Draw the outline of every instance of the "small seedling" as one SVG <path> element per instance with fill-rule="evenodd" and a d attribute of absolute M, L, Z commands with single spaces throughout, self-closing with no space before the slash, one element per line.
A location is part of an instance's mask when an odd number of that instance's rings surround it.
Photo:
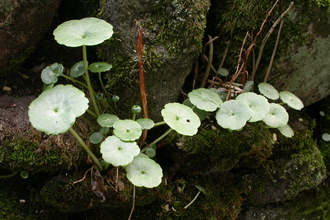
<path fill-rule="evenodd" d="M 190 204 L 188 204 L 183 208 L 186 209 L 195 202 L 195 201 L 198 197 L 201 192 L 205 195 L 206 195 L 205 189 L 202 187 L 198 185 L 195 185 L 195 187 L 199 190 L 195 197 L 193 198 L 191 202 L 188 203 Z"/>

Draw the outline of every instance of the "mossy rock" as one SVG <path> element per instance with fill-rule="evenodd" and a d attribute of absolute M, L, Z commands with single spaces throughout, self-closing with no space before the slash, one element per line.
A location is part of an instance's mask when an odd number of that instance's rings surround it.
<path fill-rule="evenodd" d="M 135 104 L 140 104 L 140 96 L 138 80 L 137 57 L 137 42 L 138 30 L 137 21 L 142 26 L 143 36 L 143 53 L 145 76 L 146 92 L 148 96 L 150 118 L 157 121 L 161 120 L 160 111 L 164 105 L 177 100 L 182 86 L 186 77 L 191 71 L 193 65 L 202 49 L 202 40 L 206 23 L 206 15 L 210 5 L 208 1 L 200 0 L 192 2 L 183 0 L 175 1 L 170 0 L 152 1 L 143 2 L 139 1 L 124 0 L 116 1 L 107 1 L 105 15 L 105 20 L 113 25 L 115 33 L 113 39 L 106 44 L 100 54 L 101 57 L 106 60 L 114 66 L 111 71 L 106 77 L 111 85 L 110 91 L 120 96 L 119 107 L 126 112 Z"/>
<path fill-rule="evenodd" d="M 304 191 L 300 193 L 292 200 L 283 202 L 279 202 L 263 206 L 252 206 L 247 208 L 247 210 L 243 210 L 238 219 L 240 220 L 257 219 L 263 219 L 267 220 L 276 219 L 290 219 L 294 220 L 307 219 L 315 220 L 320 219 L 329 219 L 330 215 L 330 205 L 329 201 L 330 197 L 329 192 L 329 186 L 325 185 L 312 190 Z"/>
<path fill-rule="evenodd" d="M 314 137 L 317 141 L 319 148 L 322 153 L 323 154 L 325 163 L 328 169 L 330 168 L 330 142 L 322 139 L 322 134 L 326 133 L 330 134 L 330 97 L 327 97 L 319 102 L 312 106 L 309 110 L 314 113 L 314 116 L 316 119 L 317 126 L 316 126 L 314 134 Z"/>
<path fill-rule="evenodd" d="M 329 57 L 329 47 L 330 33 L 328 29 L 329 24 L 328 17 L 330 12 L 329 7 L 329 1 L 325 0 L 311 0 L 307 1 L 295 1 L 292 8 L 285 17 L 279 43 L 269 76 L 267 80 L 279 90 L 289 90 L 299 97 L 303 101 L 306 106 L 314 103 L 329 95 L 329 87 L 328 83 L 330 79 L 328 72 L 329 66 L 326 58 Z M 236 1 L 218 1 L 214 3 L 211 14 L 218 19 L 210 19 L 209 31 L 219 36 L 219 40 L 214 42 L 215 46 L 215 53 L 214 66 L 217 68 L 222 58 L 226 55 L 226 58 L 223 67 L 229 70 L 230 73 L 234 73 L 237 65 L 237 56 L 245 38 L 247 31 L 249 35 L 243 47 L 245 50 L 250 46 L 252 46 L 251 39 L 255 39 L 264 20 L 271 7 L 274 2 L 254 0 L 244 1 L 234 0 Z M 253 52 L 257 58 L 263 43 L 265 44 L 258 69 L 254 69 L 256 60 L 251 53 L 247 62 L 246 70 L 248 71 L 249 79 L 254 81 L 256 86 L 264 80 L 266 72 L 269 66 L 277 36 L 279 25 L 277 25 L 267 41 L 264 41 L 272 26 L 279 17 L 289 6 L 292 1 L 286 1 L 278 4 L 268 18 L 253 48 Z M 229 50 L 225 54 L 227 45 Z M 243 58 L 245 54 L 243 51 Z"/>
<path fill-rule="evenodd" d="M 273 156 L 260 168 L 254 171 L 247 171 L 242 178 L 242 184 L 247 190 L 247 199 L 246 204 L 255 205 L 263 205 L 275 202 L 290 200 L 294 198 L 302 191 L 316 188 L 323 182 L 327 175 L 326 167 L 324 163 L 322 154 L 312 137 L 315 124 L 311 119 L 303 121 L 297 119 L 291 121 L 291 125 L 295 130 L 295 136 L 292 138 L 286 138 L 282 136 L 279 136 L 278 143 L 273 150 Z M 297 122 L 300 125 L 292 125 Z"/>
<path fill-rule="evenodd" d="M 252 123 L 247 125 L 239 132 L 235 131 L 231 132 L 216 125 L 206 123 L 200 128 L 198 134 L 192 137 L 181 136 L 173 133 L 170 137 L 170 145 L 177 145 L 177 149 L 172 147 L 165 150 L 168 152 L 169 156 L 173 161 L 177 161 L 180 165 L 180 170 L 188 174 L 210 174 L 214 172 L 224 172 L 235 168 L 242 167 L 257 168 L 267 160 L 272 154 L 273 145 L 272 140 L 272 135 L 262 122 Z"/>

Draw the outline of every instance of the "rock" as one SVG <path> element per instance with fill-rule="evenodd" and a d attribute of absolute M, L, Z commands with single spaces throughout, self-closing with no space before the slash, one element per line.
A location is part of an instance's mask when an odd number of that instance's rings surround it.
<path fill-rule="evenodd" d="M 243 176 L 243 185 L 251 187 L 251 193 L 248 197 L 245 204 L 262 206 L 262 205 L 294 199 L 300 191 L 316 188 L 326 177 L 326 170 L 321 153 L 316 146 L 313 146 L 309 149 L 305 149 L 286 157 L 283 156 L 275 160 L 273 164 L 266 168 L 259 169 L 255 172 Z"/>
<path fill-rule="evenodd" d="M 329 17 L 330 11 L 328 2 L 322 1 L 325 6 L 323 7 L 311 0 L 302 1 L 295 1 L 293 6 L 289 12 L 284 18 L 283 27 L 280 36 L 275 58 L 267 81 L 280 90 L 287 90 L 292 92 L 298 96 L 304 102 L 305 106 L 310 105 L 330 95 L 330 75 L 329 71 L 330 67 L 329 59 L 330 51 L 330 44 Z M 216 2 L 211 7 L 210 12 L 214 19 L 209 19 L 208 26 L 211 30 L 213 24 L 219 36 L 219 40 L 215 41 L 215 60 L 213 66 L 217 67 L 222 58 L 226 53 L 226 58 L 222 68 L 227 68 L 232 75 L 237 65 L 237 58 L 239 51 L 243 44 L 243 39 L 248 31 L 250 37 L 246 39 L 243 49 L 247 50 L 251 45 L 251 38 L 255 38 L 266 16 L 265 12 L 269 12 L 274 2 L 262 2 L 255 0 L 244 2 L 236 0 L 230 3 Z M 272 28 L 279 16 L 290 6 L 290 2 L 279 3 L 267 19 L 260 34 L 257 39 L 254 49 L 255 57 L 250 53 L 246 68 L 250 81 L 255 71 L 254 83 L 257 85 L 264 80 L 274 48 L 280 24 L 276 26 L 267 41 L 264 41 L 266 36 Z M 265 43 L 259 67 L 255 68 L 255 63 L 264 42 Z M 224 52 L 229 44 L 228 52 Z M 240 82 L 239 77 L 236 82 Z"/>
<path fill-rule="evenodd" d="M 105 20 L 113 25 L 115 34 L 113 38 L 113 43 L 103 51 L 105 59 L 114 65 L 111 73 L 107 76 L 112 91 L 121 96 L 121 107 L 126 111 L 134 104 L 139 104 L 140 97 L 139 86 L 137 82 L 138 73 L 137 64 L 137 43 L 138 29 L 136 23 L 138 20 L 143 30 L 144 63 L 146 90 L 152 119 L 160 119 L 160 111 L 166 103 L 177 101 L 182 86 L 186 77 L 191 71 L 196 59 L 201 51 L 203 34 L 206 21 L 206 16 L 210 3 L 204 0 L 199 0 L 194 2 L 182 0 L 178 1 L 168 0 L 153 1 L 143 0 L 109 0 L 106 5 Z"/>
<path fill-rule="evenodd" d="M 76 139 L 68 132 L 58 135 L 54 135 L 48 136 L 43 133 L 38 131 L 31 126 L 28 115 L 28 107 L 35 97 L 33 96 L 26 96 L 17 98 L 5 95 L 1 95 L 0 100 L 0 168 L 9 172 L 27 171 L 30 175 L 42 172 L 52 172 L 61 171 L 85 163 L 86 154 L 82 147 L 78 145 Z M 74 128 L 85 140 L 89 137 L 85 137 L 93 128 L 88 119 L 81 117 L 78 118 Z"/>
<path fill-rule="evenodd" d="M 48 29 L 57 10 L 60 4 L 61 0 L 34 1 L 22 0 L 17 1 L 11 0 L 2 0 L 0 3 L 0 74 L 9 70 L 18 68 L 33 50 L 34 47 Z"/>
<path fill-rule="evenodd" d="M 292 42 L 285 54 L 281 54 L 278 59 L 274 63 L 274 67 L 271 73 L 273 82 L 276 87 L 289 90 L 294 93 L 303 101 L 306 106 L 314 103 L 330 95 L 330 64 L 328 61 L 330 54 L 330 32 L 328 28 L 329 25 L 330 9 L 322 9 L 315 7 L 310 8 L 314 16 L 312 16 L 297 7 L 290 12 L 288 19 L 295 24 L 298 24 L 303 19 L 307 19 L 304 32 L 302 34 L 305 38 L 304 42 Z M 283 87 L 283 83 L 285 83 L 285 87 Z"/>

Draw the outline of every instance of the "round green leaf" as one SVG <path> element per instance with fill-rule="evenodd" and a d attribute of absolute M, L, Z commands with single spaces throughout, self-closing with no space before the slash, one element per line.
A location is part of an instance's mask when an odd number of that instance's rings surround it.
<path fill-rule="evenodd" d="M 155 123 L 153 122 L 154 121 L 148 118 L 140 118 L 142 119 L 137 119 L 136 122 L 138 122 L 140 125 L 142 129 L 146 129 L 148 130 L 154 127 Z"/>
<path fill-rule="evenodd" d="M 322 139 L 327 142 L 330 141 L 330 134 L 328 133 L 323 133 L 322 135 Z"/>
<path fill-rule="evenodd" d="M 205 195 L 206 195 L 206 192 L 204 188 L 198 185 L 195 185 L 195 187 Z"/>
<path fill-rule="evenodd" d="M 112 164 L 114 166 L 124 166 L 132 162 L 133 158 L 139 154 L 140 153 L 140 149 L 136 142 L 127 142 L 123 141 L 117 137 L 115 136 L 109 136 L 101 143 L 100 147 L 100 151 L 105 162 Z"/>
<path fill-rule="evenodd" d="M 103 72 L 108 71 L 112 68 L 112 65 L 104 62 L 96 62 L 91 64 L 90 64 L 88 68 L 91 72 L 95 73 L 99 73 Z"/>
<path fill-rule="evenodd" d="M 250 92 L 252 89 L 254 85 L 254 81 L 246 81 L 246 82 L 243 89 L 244 92 Z"/>
<path fill-rule="evenodd" d="M 74 78 L 76 78 L 84 74 L 85 72 L 84 67 L 84 63 L 85 62 L 81 61 L 73 65 L 70 71 L 70 76 Z"/>
<path fill-rule="evenodd" d="M 292 108 L 297 110 L 301 110 L 304 106 L 303 102 L 296 96 L 292 93 L 287 91 L 283 91 L 279 93 L 280 97 L 281 100 L 285 103 Z"/>
<path fill-rule="evenodd" d="M 229 71 L 228 70 L 224 68 L 220 68 L 218 71 L 219 74 L 223 76 L 225 76 L 229 75 Z"/>
<path fill-rule="evenodd" d="M 254 122 L 262 120 L 268 112 L 269 110 L 269 105 L 268 101 L 265 97 L 252 92 L 245 92 L 247 93 L 243 93 L 237 96 L 236 100 L 239 101 L 246 103 L 250 109 L 251 113 L 251 117 L 249 120 L 249 122 Z"/>
<path fill-rule="evenodd" d="M 151 158 L 155 157 L 156 155 L 156 150 L 152 148 L 150 148 L 150 147 L 146 149 L 146 154 Z"/>
<path fill-rule="evenodd" d="M 89 140 L 92 144 L 96 144 L 100 143 L 103 139 L 103 134 L 99 132 L 95 132 L 90 135 Z"/>
<path fill-rule="evenodd" d="M 73 20 L 67 21 L 61 24 L 55 29 L 53 33 L 56 41 L 60 44 L 70 47 L 79 47 L 84 45 L 91 46 L 97 45 L 103 42 L 111 37 L 113 33 L 113 29 L 112 25 L 103 20 L 96 18 L 91 17 L 78 20 Z"/>
<path fill-rule="evenodd" d="M 222 101 L 226 101 L 226 97 L 227 99 L 228 92 L 223 89 L 223 88 L 216 89 L 214 88 L 210 88 L 210 90 L 216 93 L 217 95 L 218 93 L 218 95 Z"/>
<path fill-rule="evenodd" d="M 221 105 L 221 108 L 217 111 L 216 116 L 217 123 L 222 127 L 226 129 L 235 130 L 239 130 L 245 126 L 246 122 L 250 119 L 251 115 L 251 112 L 247 104 L 244 103 L 240 101 L 234 100 L 230 100 L 225 102 Z"/>
<path fill-rule="evenodd" d="M 188 95 L 190 102 L 198 108 L 209 112 L 215 111 L 218 107 L 219 108 L 222 102 L 222 101 L 218 95 L 214 92 L 210 90 L 204 88 L 200 88 L 190 92 Z"/>
<path fill-rule="evenodd" d="M 278 104 L 274 103 L 270 103 L 269 106 L 269 110 L 265 117 L 264 116 L 263 120 L 265 123 L 267 125 L 273 128 L 276 128 L 285 126 L 288 122 L 289 117 L 287 112 L 285 108 L 282 106 Z"/>
<path fill-rule="evenodd" d="M 62 64 L 55 63 L 50 66 L 48 66 L 42 70 L 41 77 L 42 81 L 46 84 L 52 84 L 57 82 L 58 80 L 58 76 L 60 76 L 63 72 L 64 68 Z"/>
<path fill-rule="evenodd" d="M 198 108 L 193 108 L 194 114 L 195 112 L 200 119 L 200 121 L 204 120 L 208 115 L 209 113 L 206 111 L 202 110 Z M 190 101 L 189 98 L 187 99 L 185 99 L 182 104 L 183 104 L 191 108 L 194 106 Z"/>
<path fill-rule="evenodd" d="M 30 104 L 28 113 L 30 121 L 33 127 L 34 127 L 40 131 L 42 131 L 49 135 L 52 134 L 54 135 L 66 132 L 75 122 L 76 118 L 82 115 L 88 108 L 88 100 L 85 95 L 82 91 L 76 88 L 71 85 L 58 85 L 54 87 L 45 91 L 36 99 Z"/>
<path fill-rule="evenodd" d="M 23 179 L 27 179 L 29 175 L 27 171 L 22 171 L 20 174 Z"/>
<path fill-rule="evenodd" d="M 285 126 L 279 127 L 277 128 L 281 133 L 283 135 L 286 137 L 290 138 L 294 136 L 294 132 L 290 126 L 286 124 Z"/>
<path fill-rule="evenodd" d="M 97 131 L 104 135 L 107 135 L 105 134 L 109 133 L 110 130 L 109 127 L 102 127 Z"/>
<path fill-rule="evenodd" d="M 113 125 L 114 130 L 113 131 L 116 136 L 125 141 L 133 141 L 139 138 L 141 138 L 140 137 L 142 133 L 142 129 L 140 125 L 140 124 L 135 121 L 128 119 L 124 119 L 126 120 L 120 120 L 116 121 Z"/>
<path fill-rule="evenodd" d="M 277 100 L 279 98 L 279 94 L 277 90 L 270 84 L 266 83 L 260 83 L 258 86 L 259 90 L 262 94 L 268 98 L 273 100 Z"/>
<path fill-rule="evenodd" d="M 98 116 L 97 121 L 102 127 L 113 127 L 113 124 L 117 121 L 119 120 L 118 116 L 111 114 L 109 114 L 105 113 L 107 114 L 102 114 Z"/>
<path fill-rule="evenodd" d="M 173 129 L 179 133 L 183 135 L 186 135 L 191 136 L 196 134 L 201 123 L 199 117 L 194 113 L 192 109 L 182 104 L 176 103 L 169 103 L 164 106 L 164 108 L 161 112 L 165 122 Z"/>
<path fill-rule="evenodd" d="M 127 173 L 127 177 L 132 183 L 133 184 L 138 187 L 144 187 L 151 188 L 156 187 L 161 183 L 163 174 L 162 171 L 161 167 L 155 161 L 151 159 L 147 156 L 143 154 L 140 154 L 134 158 L 133 161 L 126 166 L 125 169 Z"/>

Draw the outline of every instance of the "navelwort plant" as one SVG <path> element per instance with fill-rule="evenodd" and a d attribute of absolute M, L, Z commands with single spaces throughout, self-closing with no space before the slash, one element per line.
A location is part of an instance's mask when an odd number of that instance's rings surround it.
<path fill-rule="evenodd" d="M 110 38 L 113 33 L 111 24 L 96 18 L 83 18 L 85 19 L 67 21 L 57 27 L 54 32 L 55 40 L 60 44 L 70 47 L 82 47 L 83 60 L 75 64 L 70 70 L 70 76 L 63 74 L 63 65 L 55 63 L 47 67 L 42 71 L 41 77 L 46 86 L 41 95 L 30 104 L 28 114 L 32 125 L 37 129 L 49 135 L 55 135 L 70 131 L 80 144 L 91 157 L 100 171 L 106 169 L 110 164 L 115 167 L 124 167 L 128 179 L 134 186 L 151 188 L 156 187 L 161 183 L 163 174 L 160 166 L 152 159 L 156 154 L 156 143 L 174 130 L 180 134 L 188 136 L 192 136 L 196 134 L 201 123 L 210 113 L 214 112 L 217 123 L 223 128 L 234 131 L 239 131 L 249 122 L 263 121 L 269 128 L 277 128 L 285 137 L 292 137 L 294 133 L 288 124 L 288 113 L 282 105 L 285 104 L 297 110 L 303 109 L 303 103 L 292 93 L 285 91 L 278 93 L 274 87 L 266 83 L 259 84 L 260 95 L 253 92 L 246 92 L 239 95 L 234 99 L 223 101 L 217 93 L 211 89 L 202 88 L 194 90 L 188 94 L 188 98 L 183 104 L 177 103 L 167 103 L 161 111 L 164 121 L 155 123 L 150 119 L 146 118 L 135 119 L 142 109 L 138 106 L 133 106 L 131 110 L 133 115 L 131 119 L 121 119 L 116 115 L 118 96 L 110 97 L 102 82 L 101 73 L 111 70 L 112 65 L 100 62 L 88 64 L 86 46 L 95 46 Z M 81 116 L 86 112 L 93 116 L 101 128 L 90 135 L 89 140 L 92 144 L 99 145 L 103 160 L 101 162 L 86 145 L 84 140 L 72 129 L 77 117 Z M 165 133 L 141 150 L 137 142 L 141 136 L 143 131 L 165 124 L 170 127 Z M 54 85 L 60 76 L 64 77 L 74 83 L 78 84 L 88 91 L 89 100 L 83 91 L 71 85 Z M 91 84 L 89 71 L 98 75 L 99 80 L 104 93 L 96 93 Z M 271 103 L 267 100 L 279 100 L 283 101 L 279 103 Z M 89 98 L 92 103 L 90 109 Z M 83 78 L 84 82 L 77 80 Z"/>

